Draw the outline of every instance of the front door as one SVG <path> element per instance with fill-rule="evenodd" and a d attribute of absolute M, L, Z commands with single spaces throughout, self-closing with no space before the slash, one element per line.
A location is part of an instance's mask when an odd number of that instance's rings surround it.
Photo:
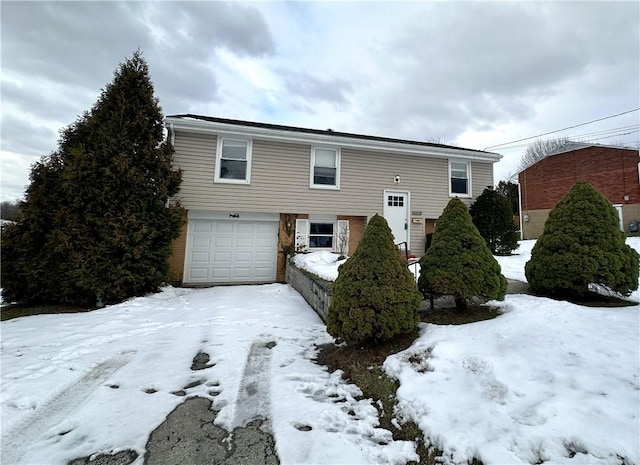
<path fill-rule="evenodd" d="M 391 191 L 384 191 L 384 204 L 383 215 L 389 226 L 394 237 L 395 244 L 406 243 L 402 246 L 408 246 L 408 240 L 409 225 L 408 218 L 409 204 L 408 199 L 409 197 L 407 192 Z"/>

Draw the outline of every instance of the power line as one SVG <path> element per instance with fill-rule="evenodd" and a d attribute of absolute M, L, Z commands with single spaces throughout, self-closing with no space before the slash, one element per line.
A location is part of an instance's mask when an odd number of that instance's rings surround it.
<path fill-rule="evenodd" d="M 640 110 L 640 107 L 631 110 L 625 111 L 621 113 L 597 119 L 587 122 L 576 125 L 570 126 L 562 129 L 556 130 L 533 136 L 516 140 L 509 142 L 492 146 L 486 147 L 482 150 L 487 150 L 492 149 L 503 146 L 536 138 L 555 133 L 575 128 L 593 123 L 620 116 Z"/>
<path fill-rule="evenodd" d="M 633 125 L 631 126 L 627 126 L 592 132 L 579 134 L 572 134 L 565 136 L 568 140 L 578 142 L 590 142 L 605 138 L 627 135 L 640 130 L 640 125 Z M 501 152 L 519 149 L 530 146 L 530 143 L 512 144 L 499 150 Z"/>

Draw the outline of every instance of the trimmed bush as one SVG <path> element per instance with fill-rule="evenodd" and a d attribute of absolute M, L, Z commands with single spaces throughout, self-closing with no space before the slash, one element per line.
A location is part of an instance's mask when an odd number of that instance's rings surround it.
<path fill-rule="evenodd" d="M 357 343 L 366 340 L 388 340 L 399 334 L 409 332 L 415 329 L 419 319 L 418 313 L 421 300 L 421 296 L 416 287 L 414 276 L 408 269 L 405 261 L 400 255 L 394 243 L 391 231 L 385 219 L 376 214 L 368 223 L 361 241 L 354 255 L 340 267 L 339 275 L 333 285 L 333 295 L 327 319 L 327 330 L 333 337 L 342 339 L 349 343 Z"/>
<path fill-rule="evenodd" d="M 506 292 L 507 282 L 486 243 L 474 225 L 466 206 L 459 198 L 453 198 L 448 204 L 437 222 L 431 246 L 420 260 L 421 269 L 418 285 L 420 291 L 426 296 L 434 297 L 449 295 L 455 297 L 456 307 L 460 310 L 466 309 L 466 300 L 476 296 L 488 299 L 502 300 Z"/>
<path fill-rule="evenodd" d="M 512 210 L 509 200 L 499 192 L 491 188 L 486 188 L 472 205 L 469 210 L 473 222 L 481 235 L 485 240 L 493 255 L 508 255 L 519 246 L 518 242 L 519 236 L 516 225 L 514 224 Z"/>
<path fill-rule="evenodd" d="M 537 293 L 545 295 L 574 298 L 584 297 L 590 293 L 589 285 L 593 283 L 600 285 L 623 295 L 628 295 L 638 287 L 639 259 L 637 252 L 625 243 L 625 235 L 619 228 L 619 218 L 616 210 L 608 200 L 596 189 L 585 181 L 578 181 L 550 213 L 541 235 L 532 250 L 531 259 L 525 264 L 525 273 L 531 289 Z"/>

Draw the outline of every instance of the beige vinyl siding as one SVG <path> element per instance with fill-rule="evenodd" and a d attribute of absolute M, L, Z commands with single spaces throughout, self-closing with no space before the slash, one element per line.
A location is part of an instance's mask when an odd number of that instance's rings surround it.
<path fill-rule="evenodd" d="M 253 139 L 251 185 L 213 183 L 217 136 L 178 132 L 175 137 L 174 164 L 183 170 L 183 182 L 178 196 L 186 209 L 212 210 L 232 210 L 250 212 L 280 212 L 364 216 L 382 214 L 384 190 L 408 191 L 410 195 L 410 211 L 422 211 L 422 218 L 437 218 L 449 200 L 448 160 L 444 158 L 428 158 L 416 156 L 373 152 L 341 148 L 341 165 L 340 190 L 314 189 L 309 187 L 311 145 Z M 487 185 L 493 185 L 493 164 L 472 162 L 471 174 L 473 197 L 477 197 Z M 417 255 L 424 252 L 424 224 L 409 224 L 412 249 Z M 394 184 L 394 176 L 400 176 L 400 183 Z M 465 199 L 469 205 L 473 199 Z"/>
<path fill-rule="evenodd" d="M 482 193 L 485 188 L 494 186 L 493 177 L 493 163 L 485 163 L 471 162 L 472 178 L 472 199 L 466 199 L 466 203 L 468 207 Z"/>

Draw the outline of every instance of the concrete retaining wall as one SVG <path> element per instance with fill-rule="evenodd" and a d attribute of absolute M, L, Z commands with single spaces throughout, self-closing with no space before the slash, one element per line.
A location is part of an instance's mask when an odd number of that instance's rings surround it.
<path fill-rule="evenodd" d="M 326 323 L 332 296 L 332 283 L 313 276 L 303 270 L 296 267 L 289 258 L 287 262 L 285 277 L 285 281 L 297 290 L 322 319 Z"/>

